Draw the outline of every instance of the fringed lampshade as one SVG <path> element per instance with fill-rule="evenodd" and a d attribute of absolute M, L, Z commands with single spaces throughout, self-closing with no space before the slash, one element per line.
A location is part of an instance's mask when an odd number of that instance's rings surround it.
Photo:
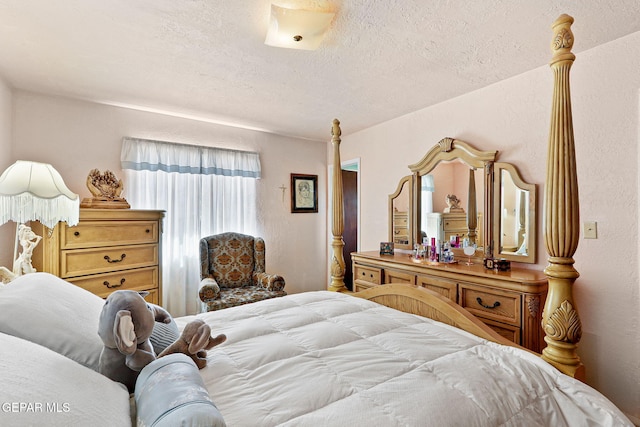
<path fill-rule="evenodd" d="M 47 227 L 52 228 L 60 221 L 64 221 L 70 226 L 76 225 L 79 221 L 79 196 L 68 189 L 59 173 L 49 164 L 19 160 L 4 171 L 0 177 L 0 225 L 11 220 L 21 224 L 35 219 Z"/>

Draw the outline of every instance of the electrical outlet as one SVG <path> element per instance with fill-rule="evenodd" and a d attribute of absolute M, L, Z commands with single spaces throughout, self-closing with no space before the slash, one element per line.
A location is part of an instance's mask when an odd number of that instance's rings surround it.
<path fill-rule="evenodd" d="M 597 239 L 597 222 L 593 221 L 591 222 L 584 222 L 583 230 L 584 238 L 587 239 Z"/>

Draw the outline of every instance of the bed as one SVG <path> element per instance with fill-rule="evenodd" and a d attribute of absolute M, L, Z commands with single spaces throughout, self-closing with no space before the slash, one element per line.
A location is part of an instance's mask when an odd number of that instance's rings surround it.
<path fill-rule="evenodd" d="M 572 260 L 578 241 L 578 201 L 568 81 L 568 73 L 572 60 L 571 18 L 563 14 L 554 25 L 554 53 L 555 89 L 545 192 L 546 240 L 550 263 L 546 270 L 550 285 L 543 318 L 547 346 L 541 356 L 506 341 L 459 306 L 427 290 L 404 285 L 384 285 L 354 295 L 343 291 L 344 259 L 342 255 L 342 189 L 339 173 L 334 173 L 333 190 L 331 283 L 328 291 L 308 292 L 233 308 L 174 319 L 178 330 L 197 317 L 209 324 L 215 334 L 226 333 L 228 341 L 208 351 L 207 367 L 193 373 L 180 358 L 160 358 L 143 369 L 132 397 L 124 387 L 95 372 L 102 343 L 95 333 L 103 301 L 98 297 L 56 277 L 42 272 L 21 276 L 0 290 L 0 425 L 123 426 L 132 424 L 149 425 L 309 426 L 328 425 L 408 426 L 427 425 L 525 426 L 530 425 L 589 425 L 632 426 L 625 416 L 601 394 L 578 380 L 584 369 L 575 351 L 580 339 L 580 322 L 571 289 L 577 275 Z M 334 165 L 339 165 L 340 127 L 333 121 Z"/>

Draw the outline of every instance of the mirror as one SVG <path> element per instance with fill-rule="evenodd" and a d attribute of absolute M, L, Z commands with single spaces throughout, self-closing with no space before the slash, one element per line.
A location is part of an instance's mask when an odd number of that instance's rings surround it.
<path fill-rule="evenodd" d="M 495 198 L 494 222 L 496 226 L 494 230 L 494 240 L 496 244 L 495 257 L 504 258 L 511 261 L 535 263 L 536 247 L 536 235 L 535 231 L 536 221 L 535 211 L 536 203 L 536 185 L 525 183 L 520 176 L 515 166 L 505 163 L 496 163 L 494 167 L 496 200 Z"/>
<path fill-rule="evenodd" d="M 490 203 L 493 187 L 485 181 L 487 176 L 484 171 L 491 168 L 497 154 L 497 151 L 479 151 L 462 141 L 450 138 L 443 138 L 419 162 L 408 166 L 415 175 L 417 182 L 428 184 L 429 175 L 434 176 L 434 186 L 437 187 L 436 177 L 442 173 L 442 190 L 435 189 L 446 193 L 445 200 L 447 207 L 439 211 L 436 207 L 432 213 L 422 214 L 423 204 L 423 190 L 416 191 L 416 213 L 417 231 L 423 232 L 423 221 L 429 222 L 424 229 L 429 239 L 433 237 L 440 241 L 449 241 L 452 235 L 457 235 L 462 239 L 468 238 L 477 245 L 476 258 L 482 258 L 492 247 L 485 242 L 486 236 L 493 236 L 487 228 L 490 222 L 485 219 L 493 208 Z M 464 256 L 460 247 L 453 251 L 457 257 Z M 476 175 L 479 171 L 479 185 L 476 185 Z M 458 207 L 450 198 L 455 195 Z M 423 241 L 421 233 L 415 241 Z M 460 195 L 455 194 L 456 190 Z"/>
<path fill-rule="evenodd" d="M 408 166 L 413 175 L 402 178 L 395 193 L 389 196 L 389 227 L 390 239 L 398 249 L 413 249 L 414 243 L 423 243 L 426 236 L 428 244 L 433 236 L 440 241 L 450 241 L 458 235 L 461 246 L 454 251 L 458 260 L 468 261 L 462 250 L 462 241 L 468 239 L 477 247 L 474 258 L 480 260 L 486 257 L 500 258 L 525 263 L 535 263 L 536 245 L 536 186 L 523 181 L 515 167 L 508 163 L 495 162 L 498 151 L 479 151 L 463 141 L 444 137 L 418 162 Z"/>
<path fill-rule="evenodd" d="M 411 198 L 413 177 L 411 176 L 406 176 L 401 179 L 395 192 L 389 195 L 389 241 L 394 243 L 394 248 L 403 249 L 411 249 L 412 245 L 412 224 L 413 218 L 412 214 L 413 210 L 412 197 Z"/>
<path fill-rule="evenodd" d="M 479 248 L 483 249 L 484 223 L 484 193 L 483 170 L 473 168 L 460 159 L 449 161 L 444 161 L 435 166 L 428 174 L 419 177 L 420 207 L 420 237 L 419 242 L 423 242 L 426 237 L 429 241 L 432 236 L 438 241 L 449 241 L 457 236 L 459 243 L 468 238 Z M 468 224 L 468 219 L 476 218 L 475 224 Z M 469 187 L 472 178 L 473 192 Z M 470 236 L 469 229 L 475 231 Z"/>

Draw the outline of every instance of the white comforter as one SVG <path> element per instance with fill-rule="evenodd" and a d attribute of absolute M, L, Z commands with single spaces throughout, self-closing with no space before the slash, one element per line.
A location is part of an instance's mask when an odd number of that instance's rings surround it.
<path fill-rule="evenodd" d="M 514 348 L 499 346 L 438 322 L 399 312 L 362 299 L 329 292 L 310 292 L 200 315 L 211 327 L 214 334 L 226 333 L 227 342 L 209 351 L 208 366 L 201 371 L 211 396 L 230 426 L 411 426 L 618 426 L 631 425 L 621 412 L 599 393 L 585 385 L 560 373 L 536 356 Z M 181 327 L 194 317 L 176 319 Z"/>

